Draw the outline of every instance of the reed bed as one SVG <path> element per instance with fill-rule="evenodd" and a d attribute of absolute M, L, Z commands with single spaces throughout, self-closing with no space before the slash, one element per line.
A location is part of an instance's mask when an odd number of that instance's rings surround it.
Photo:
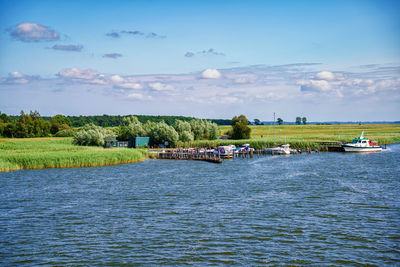
<path fill-rule="evenodd" d="M 34 138 L 30 139 L 0 139 L 0 172 L 15 170 L 26 169 L 57 168 L 80 167 L 87 167 L 111 165 L 125 163 L 129 163 L 143 160 L 147 158 L 145 153 L 140 150 L 134 149 L 120 148 L 106 149 L 99 147 L 88 147 L 72 145 L 72 138 Z"/>

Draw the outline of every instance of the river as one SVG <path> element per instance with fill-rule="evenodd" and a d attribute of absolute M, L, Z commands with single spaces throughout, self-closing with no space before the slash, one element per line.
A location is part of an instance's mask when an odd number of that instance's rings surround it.
<path fill-rule="evenodd" d="M 192 161 L 151 160 L 139 163 L 102 167 L 62 169 L 24 170 L 0 174 L 0 266 L 17 265 L 113 265 L 134 264 L 155 265 L 164 264 L 171 265 L 192 264 L 201 266 L 226 264 L 253 265 L 342 265 L 346 264 L 397 265 L 400 261 L 400 144 L 389 145 L 387 152 L 371 154 L 319 153 L 284 156 L 265 156 L 253 159 L 238 159 L 226 161 L 221 164 Z"/>

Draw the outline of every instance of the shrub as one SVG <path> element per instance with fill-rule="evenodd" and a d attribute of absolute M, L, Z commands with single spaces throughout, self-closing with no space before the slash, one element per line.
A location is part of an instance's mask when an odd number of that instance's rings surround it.
<path fill-rule="evenodd" d="M 108 129 L 105 129 L 101 127 L 97 126 L 93 124 L 89 124 L 87 125 L 86 125 L 75 134 L 73 139 L 73 143 L 77 145 L 92 146 L 100 146 L 104 145 L 105 139 L 106 137 L 111 136 L 115 136 L 114 132 Z"/>

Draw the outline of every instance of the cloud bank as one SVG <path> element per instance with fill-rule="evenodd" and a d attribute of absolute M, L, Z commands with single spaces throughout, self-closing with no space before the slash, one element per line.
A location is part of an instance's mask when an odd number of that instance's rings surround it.
<path fill-rule="evenodd" d="M 374 68 L 362 68 L 349 72 L 320 69 L 321 65 L 300 64 L 293 64 L 272 66 L 260 65 L 231 68 L 219 70 L 210 68 L 200 72 L 181 74 L 125 75 L 101 73 L 90 68 L 68 68 L 60 70 L 53 79 L 45 79 L 38 77 L 26 75 L 17 71 L 11 73 L 6 77 L 0 79 L 0 94 L 6 92 L 18 92 L 17 88 L 27 88 L 23 90 L 39 90 L 50 89 L 43 98 L 47 99 L 53 95 L 62 92 L 76 92 L 76 97 L 82 94 L 87 95 L 86 103 L 92 103 L 91 97 L 104 98 L 104 104 L 113 103 L 113 108 L 125 107 L 129 111 L 129 102 L 135 102 L 135 107 L 141 107 L 142 113 L 148 110 L 154 113 L 168 112 L 172 114 L 185 114 L 185 110 L 189 112 L 206 112 L 211 115 L 230 114 L 235 110 L 242 113 L 255 114 L 260 111 L 265 112 L 274 111 L 289 112 L 285 109 L 298 111 L 308 110 L 317 116 L 332 116 L 339 113 L 364 116 L 369 108 L 373 107 L 373 115 L 380 110 L 390 110 L 392 118 L 398 114 L 400 99 L 400 72 L 398 66 L 381 66 Z M 18 97 L 24 98 L 24 94 Z"/>

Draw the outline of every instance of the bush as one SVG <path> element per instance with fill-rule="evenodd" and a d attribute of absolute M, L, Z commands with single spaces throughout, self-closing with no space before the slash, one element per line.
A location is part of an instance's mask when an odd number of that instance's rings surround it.
<path fill-rule="evenodd" d="M 92 146 L 103 146 L 105 141 L 105 138 L 111 136 L 115 136 L 114 132 L 110 130 L 97 126 L 93 124 L 90 124 L 86 125 L 75 134 L 73 139 L 73 143 L 77 145 Z"/>

